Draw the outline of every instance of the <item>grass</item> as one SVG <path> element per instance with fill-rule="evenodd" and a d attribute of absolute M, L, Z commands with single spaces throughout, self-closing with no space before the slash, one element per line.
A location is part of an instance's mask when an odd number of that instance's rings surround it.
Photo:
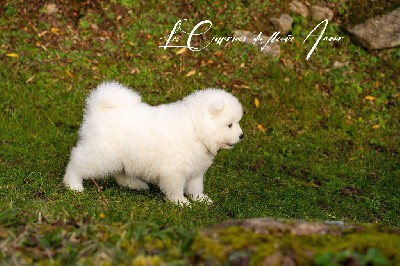
<path fill-rule="evenodd" d="M 59 13 L 47 15 L 44 7 L 22 1 L 7 1 L 0 13 L 0 146 L 0 240 L 16 247 L 48 249 L 53 245 L 39 242 L 25 243 L 20 239 L 32 234 L 42 240 L 43 230 L 58 235 L 54 241 L 61 245 L 71 239 L 74 228 L 83 229 L 81 243 L 103 234 L 100 228 L 111 228 L 114 237 L 124 233 L 143 241 L 143 233 L 164 239 L 165 230 L 172 243 L 189 243 L 195 230 L 229 219 L 261 217 L 336 220 L 361 223 L 368 222 L 391 226 L 400 226 L 400 161 L 399 106 L 400 48 L 368 52 L 354 43 L 339 26 L 329 23 L 326 36 L 345 36 L 339 43 L 321 42 L 308 61 L 304 59 L 314 42 L 301 43 L 318 22 L 294 16 L 293 42 L 281 44 L 282 53 L 279 59 L 271 59 L 252 46 L 239 43 L 218 45 L 213 43 L 204 51 L 176 54 L 178 49 L 160 49 L 178 19 L 188 18 L 181 28 L 189 31 L 200 21 L 208 19 L 214 22 L 209 36 L 232 36 L 235 28 L 271 35 L 273 31 L 267 20 L 269 14 L 284 13 L 290 1 L 234 1 L 212 5 L 205 1 L 169 4 L 165 3 L 133 4 L 128 1 L 96 1 L 74 2 L 70 5 L 58 4 Z M 231 151 L 221 151 L 207 173 L 206 190 L 215 203 L 211 207 L 195 203 L 191 209 L 177 207 L 166 201 L 159 189 L 153 186 L 148 192 L 136 192 L 118 187 L 113 180 L 85 183 L 85 193 L 78 194 L 66 190 L 61 183 L 71 148 L 75 145 L 85 98 L 90 90 L 103 80 L 114 79 L 134 88 L 152 105 L 179 99 L 195 90 L 210 87 L 221 87 L 237 95 L 244 107 L 245 113 L 242 123 L 246 138 Z M 103 254 L 125 256 L 131 251 L 118 252 L 100 243 L 85 255 Z M 49 258 L 48 253 L 29 254 L 27 263 Z M 86 257 L 75 249 L 70 252 L 74 262 Z M 330 1 L 334 8 L 346 14 L 346 5 Z M 347 63 L 343 68 L 332 68 L 334 61 Z M 12 255 L 3 250 L 4 259 L 11 261 Z M 66 264 L 69 258 L 55 257 Z M 261 100 L 258 108 L 254 104 L 254 98 Z M 191 70 L 196 70 L 194 75 L 186 77 Z M 142 250 L 142 255 L 151 254 L 148 250 Z M 56 230 L 63 227 L 63 234 Z M 37 227 L 39 222 L 46 227 Z"/>

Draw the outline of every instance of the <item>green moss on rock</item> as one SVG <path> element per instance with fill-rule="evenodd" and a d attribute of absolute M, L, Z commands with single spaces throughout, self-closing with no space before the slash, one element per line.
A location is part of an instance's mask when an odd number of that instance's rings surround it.
<path fill-rule="evenodd" d="M 366 225 L 356 225 L 317 223 L 310 223 L 302 221 L 290 222 L 262 219 L 227 222 L 198 234 L 192 246 L 192 251 L 197 262 L 231 263 L 230 258 L 239 252 L 248 256 L 249 263 L 255 265 L 265 264 L 270 265 L 279 265 L 289 263 L 293 263 L 297 265 L 311 265 L 316 263 L 316 259 L 325 258 L 333 263 L 342 259 L 355 260 L 360 265 L 373 264 L 374 260 L 395 265 L 400 264 L 400 234 L 392 230 L 376 226 Z"/>

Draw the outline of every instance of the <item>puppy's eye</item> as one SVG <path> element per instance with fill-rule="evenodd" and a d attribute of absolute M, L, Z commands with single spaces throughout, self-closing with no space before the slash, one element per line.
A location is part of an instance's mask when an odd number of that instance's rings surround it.
<path fill-rule="evenodd" d="M 231 128 L 232 128 L 232 124 L 229 124 L 228 127 Z"/>

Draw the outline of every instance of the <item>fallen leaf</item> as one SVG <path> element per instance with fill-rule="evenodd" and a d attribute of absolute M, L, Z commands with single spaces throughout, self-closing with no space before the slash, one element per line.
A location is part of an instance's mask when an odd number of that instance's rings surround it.
<path fill-rule="evenodd" d="M 100 213 L 99 216 L 99 218 L 103 219 L 107 216 L 103 213 Z"/>
<path fill-rule="evenodd" d="M 186 53 L 188 49 L 185 47 L 184 47 L 180 49 L 176 52 L 176 55 L 178 55 Z"/>
<path fill-rule="evenodd" d="M 375 99 L 377 98 L 369 95 L 367 96 L 365 96 L 364 99 L 371 101 L 377 100 Z"/>
<path fill-rule="evenodd" d="M 189 71 L 186 75 L 186 77 L 189 77 L 195 75 L 196 71 L 197 70 L 193 70 Z"/>
<path fill-rule="evenodd" d="M 130 73 L 131 74 L 135 74 L 140 72 L 140 70 L 138 69 L 132 69 Z"/>
<path fill-rule="evenodd" d="M 258 108 L 260 104 L 260 100 L 256 97 L 254 99 L 254 103 L 256 107 L 257 108 Z"/>
<path fill-rule="evenodd" d="M 75 77 L 74 76 L 68 69 L 66 70 L 65 71 L 66 75 L 71 78 Z"/>
<path fill-rule="evenodd" d="M 321 187 L 317 184 L 311 181 L 312 182 L 305 182 L 304 184 L 305 186 L 310 187 L 318 188 Z"/>
<path fill-rule="evenodd" d="M 26 79 L 26 83 L 28 83 L 32 82 L 35 76 L 34 75 L 27 80 Z"/>
<path fill-rule="evenodd" d="M 52 27 L 50 30 L 51 32 L 58 35 L 60 31 L 60 29 L 58 28 Z"/>
<path fill-rule="evenodd" d="M 41 37 L 50 32 L 48 31 L 43 31 L 39 33 L 38 36 L 39 37 Z"/>
<path fill-rule="evenodd" d="M 246 63 L 243 63 L 239 66 L 242 68 L 244 68 L 245 64 Z"/>
<path fill-rule="evenodd" d="M 380 128 L 380 125 L 376 124 L 372 126 L 373 130 L 374 128 L 375 130 Z"/>
<path fill-rule="evenodd" d="M 265 128 L 260 124 L 257 125 L 258 130 L 262 132 L 263 133 L 265 133 Z"/>
<path fill-rule="evenodd" d="M 5 55 L 8 57 L 17 58 L 20 56 L 18 54 L 14 53 L 10 53 Z"/>

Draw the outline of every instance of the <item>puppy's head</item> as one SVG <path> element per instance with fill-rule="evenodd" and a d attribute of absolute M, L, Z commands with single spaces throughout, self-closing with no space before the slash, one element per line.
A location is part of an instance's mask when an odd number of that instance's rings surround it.
<path fill-rule="evenodd" d="M 196 114 L 191 114 L 193 120 L 195 120 L 195 127 L 197 136 L 204 144 L 211 153 L 215 155 L 219 149 L 230 149 L 244 137 L 243 132 L 239 124 L 243 113 L 241 104 L 236 97 L 222 90 L 216 89 L 209 89 L 195 93 L 196 94 L 193 98 L 193 104 L 198 104 Z"/>

